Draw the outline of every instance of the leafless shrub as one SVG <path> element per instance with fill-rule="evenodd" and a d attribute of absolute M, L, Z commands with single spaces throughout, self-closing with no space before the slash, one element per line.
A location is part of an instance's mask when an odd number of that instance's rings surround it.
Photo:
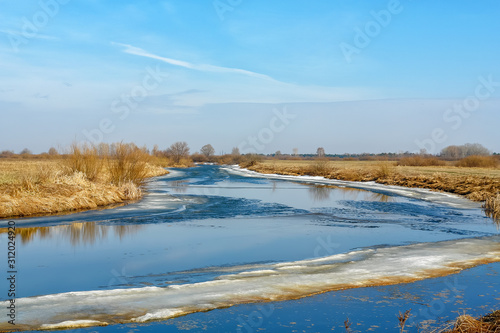
<path fill-rule="evenodd" d="M 69 158 L 66 160 L 69 167 L 71 171 L 76 172 L 82 172 L 89 180 L 94 181 L 98 178 L 103 166 L 103 161 L 100 155 L 99 157 L 98 149 L 94 146 L 86 145 L 80 145 L 73 143 L 70 148 Z"/>
<path fill-rule="evenodd" d="M 474 156 L 469 156 L 464 158 L 460 160 L 456 163 L 456 166 L 461 167 L 466 167 L 473 168 L 471 167 L 488 168 L 493 168 L 498 167 L 499 163 L 498 159 L 492 156 L 486 156 L 472 155 Z"/>
<path fill-rule="evenodd" d="M 446 162 L 436 157 L 432 156 L 425 156 L 415 155 L 417 156 L 405 157 L 401 158 L 399 162 L 398 163 L 399 166 L 442 166 L 446 165 Z"/>

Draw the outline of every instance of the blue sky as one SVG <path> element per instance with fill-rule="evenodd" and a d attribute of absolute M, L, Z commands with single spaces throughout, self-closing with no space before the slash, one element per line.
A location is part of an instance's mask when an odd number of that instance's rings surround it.
<path fill-rule="evenodd" d="M 272 153 L 278 150 L 290 154 L 295 147 L 302 153 L 313 153 L 320 145 L 329 153 L 344 153 L 416 151 L 424 148 L 433 153 L 448 145 L 476 142 L 500 153 L 500 75 L 499 2 L 494 0 L 445 2 L 405 0 L 377 1 L 323 0 L 312 1 L 216 0 L 125 1 L 71 0 L 15 1 L 0 0 L 0 108 L 2 115 L 0 150 L 11 149 L 17 152 L 26 147 L 36 152 L 47 151 L 51 146 L 63 148 L 75 141 L 108 142 L 122 141 L 165 148 L 175 141 L 188 141 L 193 152 L 209 142 L 219 152 L 228 152 L 237 145 L 244 152 Z"/>

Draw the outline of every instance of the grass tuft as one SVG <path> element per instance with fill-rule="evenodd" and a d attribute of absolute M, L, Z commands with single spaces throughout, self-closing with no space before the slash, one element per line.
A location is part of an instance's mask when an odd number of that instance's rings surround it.
<path fill-rule="evenodd" d="M 397 165 L 400 166 L 445 166 L 446 162 L 436 157 L 432 156 L 422 156 L 416 155 L 418 156 L 405 157 L 400 160 Z"/>
<path fill-rule="evenodd" d="M 493 218 L 496 222 L 500 222 L 500 194 L 495 195 L 497 196 L 489 196 L 486 200 L 483 206 L 484 209 L 487 216 Z"/>
<path fill-rule="evenodd" d="M 478 168 L 494 168 L 498 167 L 499 163 L 499 161 L 496 157 L 492 156 L 482 156 L 472 155 L 474 156 L 469 156 L 462 159 L 457 162 L 456 165 L 457 167 Z"/>
<path fill-rule="evenodd" d="M 500 311 L 496 311 L 479 319 L 476 319 L 468 315 L 462 315 L 458 317 L 452 329 L 450 330 L 441 330 L 438 332 L 447 333 L 495 333 L 500 332 Z"/>
<path fill-rule="evenodd" d="M 332 169 L 329 164 L 329 161 L 325 159 L 317 159 L 309 166 L 309 170 L 307 172 L 309 175 L 314 176 L 320 176 L 325 177 L 329 176 L 329 175 L 332 170 Z"/>
<path fill-rule="evenodd" d="M 256 154 L 248 154 L 243 157 L 243 162 L 240 163 L 240 166 L 244 168 L 247 168 L 255 166 L 261 162 L 262 162 L 263 158 L 263 156 Z"/>
<path fill-rule="evenodd" d="M 68 164 L 69 169 L 73 172 L 81 172 L 91 181 L 97 180 L 100 173 L 103 167 L 103 162 L 99 152 L 98 148 L 94 146 L 84 145 L 80 145 L 73 143 L 70 148 L 69 158 L 66 160 Z"/>
<path fill-rule="evenodd" d="M 147 176 L 148 170 L 148 163 L 150 160 L 150 155 L 145 151 L 132 144 L 117 143 L 113 145 L 109 155 L 105 157 L 108 165 L 108 170 L 111 183 L 117 185 L 121 185 L 125 183 L 131 182 L 137 185 L 141 185 Z"/>
<path fill-rule="evenodd" d="M 378 166 L 375 171 L 375 176 L 377 180 L 380 179 L 386 179 L 391 178 L 394 174 L 394 167 L 389 164 L 385 163 L 383 163 Z"/>

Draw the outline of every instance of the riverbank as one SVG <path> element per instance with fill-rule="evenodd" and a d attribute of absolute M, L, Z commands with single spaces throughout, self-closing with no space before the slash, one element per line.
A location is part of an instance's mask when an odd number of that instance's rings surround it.
<path fill-rule="evenodd" d="M 395 162 L 383 161 L 327 161 L 323 160 L 309 161 L 268 160 L 246 167 L 250 170 L 265 174 L 298 175 L 320 176 L 330 179 L 350 181 L 372 181 L 386 185 L 395 185 L 413 188 L 421 188 L 461 195 L 472 201 L 481 202 L 487 202 L 489 208 L 487 212 L 494 218 L 500 218 L 499 199 L 498 195 L 500 191 L 500 168 L 467 168 L 451 166 L 425 166 L 421 167 L 407 166 L 397 166 Z"/>
<path fill-rule="evenodd" d="M 244 166 L 249 170 L 261 173 L 297 176 L 319 176 L 331 179 L 350 181 L 372 181 L 386 185 L 395 185 L 413 188 L 421 188 L 461 195 L 473 201 L 484 202 L 485 213 L 497 222 L 500 220 L 500 170 L 492 168 L 468 168 L 449 166 L 416 167 L 410 166 L 397 166 L 395 162 L 347 161 L 300 161 L 266 160 L 250 166 Z M 458 317 L 455 322 L 443 328 L 428 330 L 432 333 L 453 333 L 498 332 L 500 325 L 500 311 L 495 311 L 478 319 L 464 314 Z"/>
<path fill-rule="evenodd" d="M 99 177 L 91 180 L 82 172 L 73 170 L 69 167 L 67 159 L 59 158 L 46 160 L 34 159 L 0 159 L 0 218 L 22 217 L 63 213 L 102 208 L 140 199 L 144 193 L 140 185 L 130 181 L 123 182 L 118 184 L 109 181 L 110 175 L 109 167 L 103 166 L 99 173 Z M 160 176 L 169 173 L 164 167 L 146 162 L 144 174 L 145 178 Z"/>

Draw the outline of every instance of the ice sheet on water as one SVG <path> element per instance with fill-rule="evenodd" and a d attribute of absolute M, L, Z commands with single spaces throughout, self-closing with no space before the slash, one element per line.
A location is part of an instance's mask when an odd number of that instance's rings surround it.
<path fill-rule="evenodd" d="M 332 290 L 408 282 L 455 273 L 463 269 L 480 264 L 500 261 L 500 235 L 490 237 L 466 239 L 433 243 L 424 243 L 393 247 L 381 247 L 371 248 L 319 258 L 289 262 L 258 264 L 220 268 L 221 275 L 212 280 L 165 287 L 154 287 L 76 292 L 18 299 L 15 304 L 24 310 L 19 313 L 18 322 L 25 328 L 35 329 L 45 325 L 58 325 L 45 327 L 61 328 L 67 323 L 103 324 L 121 322 L 140 322 L 159 319 L 165 319 L 185 314 L 251 302 L 293 299 L 313 294 Z M 0 302 L 1 307 L 7 306 L 7 302 Z M 7 324 L 0 323 L 0 329 Z"/>

